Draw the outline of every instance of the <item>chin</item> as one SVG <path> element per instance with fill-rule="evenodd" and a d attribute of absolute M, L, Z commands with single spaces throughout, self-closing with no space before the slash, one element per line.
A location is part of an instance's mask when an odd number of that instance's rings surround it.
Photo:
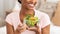
<path fill-rule="evenodd" d="M 34 10 L 34 8 L 28 8 L 26 9 L 33 10 Z"/>

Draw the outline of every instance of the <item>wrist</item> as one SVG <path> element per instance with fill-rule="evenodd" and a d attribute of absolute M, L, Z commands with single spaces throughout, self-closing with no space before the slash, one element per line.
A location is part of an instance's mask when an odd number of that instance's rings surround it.
<path fill-rule="evenodd" d="M 20 34 L 20 32 L 16 30 L 14 33 L 16 34 Z"/>
<path fill-rule="evenodd" d="M 41 34 L 40 30 L 38 29 L 37 28 L 35 32 L 37 33 L 35 34 Z"/>

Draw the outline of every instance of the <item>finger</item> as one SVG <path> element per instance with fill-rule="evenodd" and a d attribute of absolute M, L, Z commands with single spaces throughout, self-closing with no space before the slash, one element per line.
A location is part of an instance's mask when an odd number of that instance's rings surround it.
<path fill-rule="evenodd" d="M 27 28 L 30 29 L 36 29 L 36 27 L 30 27 L 32 28 Z"/>
<path fill-rule="evenodd" d="M 39 24 L 37 22 L 36 27 L 39 28 Z"/>
<path fill-rule="evenodd" d="M 16 28 L 19 29 L 19 30 L 23 28 L 19 26 Z"/>
<path fill-rule="evenodd" d="M 17 28 L 18 30 L 22 30 L 23 28 L 24 27 L 19 25 Z"/>
<path fill-rule="evenodd" d="M 18 26 L 23 26 L 22 22 L 21 24 L 20 22 Z"/>
<path fill-rule="evenodd" d="M 37 29 L 35 28 L 30 28 L 27 30 L 34 31 Z"/>
<path fill-rule="evenodd" d="M 26 29 L 28 29 L 29 28 L 26 24 Z"/>
<path fill-rule="evenodd" d="M 18 27 L 22 28 L 24 25 L 25 24 L 19 24 Z"/>
<path fill-rule="evenodd" d="M 32 30 L 34 29 L 28 28 L 28 30 Z"/>

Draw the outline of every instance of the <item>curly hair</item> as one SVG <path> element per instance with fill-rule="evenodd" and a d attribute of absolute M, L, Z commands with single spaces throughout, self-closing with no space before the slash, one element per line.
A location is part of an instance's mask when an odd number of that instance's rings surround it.
<path fill-rule="evenodd" d="M 21 5 L 21 1 L 19 0 L 18 1 Z"/>

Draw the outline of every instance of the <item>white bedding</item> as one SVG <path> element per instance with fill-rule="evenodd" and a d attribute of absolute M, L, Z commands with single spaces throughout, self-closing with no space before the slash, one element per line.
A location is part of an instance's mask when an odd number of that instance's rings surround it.
<path fill-rule="evenodd" d="M 50 33 L 51 34 L 60 34 L 60 27 L 52 25 L 51 24 Z M 0 34 L 6 34 L 6 26 L 2 27 L 0 27 Z"/>
<path fill-rule="evenodd" d="M 0 34 L 6 34 L 6 26 L 2 27 L 0 27 Z"/>
<path fill-rule="evenodd" d="M 50 32 L 50 34 L 60 34 L 60 27 L 58 26 L 51 25 Z"/>

